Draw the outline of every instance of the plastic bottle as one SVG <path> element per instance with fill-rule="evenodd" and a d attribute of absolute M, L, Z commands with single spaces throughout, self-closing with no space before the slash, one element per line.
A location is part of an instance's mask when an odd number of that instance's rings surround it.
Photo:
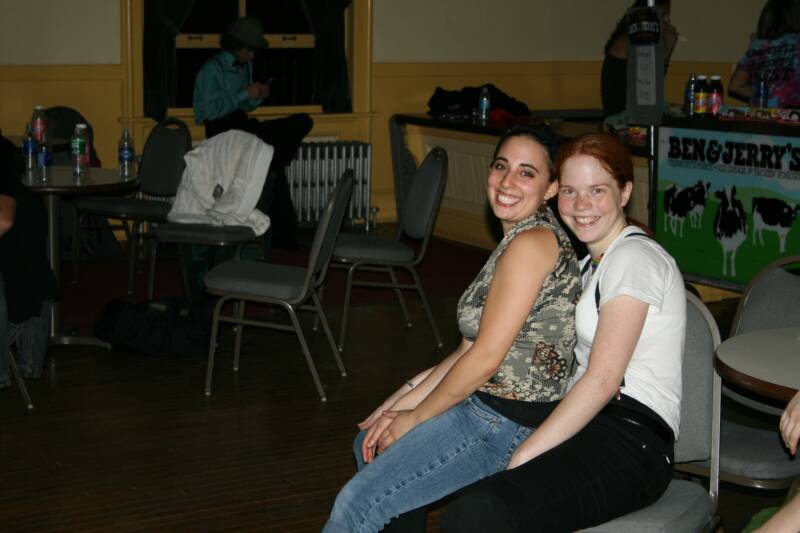
<path fill-rule="evenodd" d="M 46 133 L 45 133 L 37 148 L 37 165 L 39 169 L 42 180 L 47 180 L 49 176 L 49 169 L 52 163 L 52 154 Z"/>
<path fill-rule="evenodd" d="M 70 143 L 70 156 L 72 167 L 73 176 L 80 176 L 85 174 L 88 168 L 87 135 L 86 124 L 76 124 Z"/>
<path fill-rule="evenodd" d="M 478 110 L 479 108 L 479 113 L 478 117 L 481 123 L 486 123 L 489 121 L 490 111 L 491 106 L 489 89 L 486 85 L 480 89 L 479 103 Z"/>
<path fill-rule="evenodd" d="M 720 116 L 721 112 L 721 108 L 724 102 L 724 89 L 719 75 L 712 75 L 710 79 L 711 79 L 708 92 L 707 105 L 707 114 L 712 117 L 716 118 Z"/>
<path fill-rule="evenodd" d="M 694 100 L 695 104 L 694 111 L 694 116 L 699 117 L 704 117 L 707 115 L 708 87 L 706 80 L 707 76 L 698 74 L 695 89 L 695 96 Z"/>
<path fill-rule="evenodd" d="M 22 152 L 25 164 L 25 169 L 30 170 L 35 169 L 37 164 L 36 157 L 37 159 L 37 150 L 38 144 L 33 134 L 31 122 L 26 125 L 26 134 L 22 141 Z"/>
<path fill-rule="evenodd" d="M 135 152 L 133 140 L 130 136 L 128 128 L 124 128 L 122 136 L 119 141 L 118 149 L 119 163 L 119 175 L 124 178 L 132 177 L 135 173 Z"/>
<path fill-rule="evenodd" d="M 769 108 L 769 84 L 766 76 L 762 74 L 758 78 L 753 93 L 753 99 L 752 106 L 760 108 Z"/>
<path fill-rule="evenodd" d="M 684 112 L 687 117 L 693 117 L 695 114 L 695 95 L 697 80 L 696 74 L 692 73 L 687 80 L 684 97 Z"/>
<path fill-rule="evenodd" d="M 42 105 L 35 105 L 31 120 L 31 124 L 34 137 L 38 143 L 41 143 L 47 132 L 47 119 Z"/>

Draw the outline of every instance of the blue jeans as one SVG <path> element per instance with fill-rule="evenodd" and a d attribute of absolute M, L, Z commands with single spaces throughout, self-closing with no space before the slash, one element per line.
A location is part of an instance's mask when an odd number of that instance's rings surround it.
<path fill-rule="evenodd" d="M 352 533 L 377 532 L 394 517 L 440 499 L 471 483 L 505 469 L 516 447 L 530 435 L 531 430 L 500 415 L 473 395 L 440 415 L 415 427 L 369 464 L 364 466 L 360 456 L 360 443 L 363 438 L 363 431 L 356 440 L 355 449 L 360 470 L 340 491 L 329 519 L 323 531 L 327 533 L 345 532 Z"/>

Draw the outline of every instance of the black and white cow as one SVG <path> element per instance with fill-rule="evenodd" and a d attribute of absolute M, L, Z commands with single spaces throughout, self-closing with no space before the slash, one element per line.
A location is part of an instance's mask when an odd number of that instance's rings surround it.
<path fill-rule="evenodd" d="M 701 229 L 702 225 L 702 219 L 710 186 L 710 182 L 703 183 L 701 179 L 697 183 L 689 188 L 692 196 L 692 206 L 689 216 L 690 227 L 697 229 Z"/>
<path fill-rule="evenodd" d="M 747 232 L 747 222 L 742 203 L 736 197 L 736 186 L 731 187 L 733 188 L 716 191 L 715 195 L 720 201 L 714 220 L 714 233 L 722 248 L 722 275 L 736 276 L 735 259 L 736 249 L 746 240 Z M 730 255 L 730 273 L 728 275 L 727 260 Z"/>
<path fill-rule="evenodd" d="M 776 198 L 754 197 L 752 201 L 753 233 L 753 245 L 760 241 L 760 245 L 764 246 L 763 235 L 763 230 L 774 231 L 778 234 L 779 240 L 779 253 L 785 252 L 785 248 L 786 236 L 797 217 L 800 210 L 798 205 L 791 207 L 784 201 Z"/>
<path fill-rule="evenodd" d="M 675 185 L 672 185 L 664 192 L 665 228 L 669 228 L 671 232 L 675 235 L 683 236 L 683 224 L 686 217 L 690 212 L 693 206 L 692 199 L 692 194 L 689 188 L 678 189 Z"/>

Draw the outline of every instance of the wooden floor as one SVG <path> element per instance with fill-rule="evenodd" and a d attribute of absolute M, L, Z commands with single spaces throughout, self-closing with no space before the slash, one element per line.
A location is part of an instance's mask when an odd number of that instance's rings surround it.
<path fill-rule="evenodd" d="M 435 362 L 446 353 L 434 347 L 433 337 L 419 306 L 411 302 L 414 327 L 406 330 L 397 304 L 387 301 L 357 306 L 353 311 L 350 341 L 344 357 L 349 376 L 340 378 L 322 332 L 306 332 L 328 396 L 327 404 L 320 402 L 293 334 L 246 328 L 240 372 L 231 371 L 231 331 L 224 330 L 211 397 L 202 394 L 206 358 L 154 357 L 82 347 L 53 348 L 46 377 L 27 383 L 37 408 L 27 413 L 15 385 L 0 392 L 0 531 L 251 531 L 300 532 L 320 531 L 339 487 L 355 472 L 350 447 L 357 422 L 414 372 Z M 755 511 L 779 502 L 783 494 L 724 487 L 721 498 L 721 511 L 726 531 L 738 531 Z M 458 337 L 455 325 L 456 294 L 435 296 L 433 306 L 447 348 L 455 346 Z M 331 308 L 329 315 L 334 328 L 339 322 L 339 309 Z M 438 511 L 431 516 L 429 531 L 437 531 Z"/>

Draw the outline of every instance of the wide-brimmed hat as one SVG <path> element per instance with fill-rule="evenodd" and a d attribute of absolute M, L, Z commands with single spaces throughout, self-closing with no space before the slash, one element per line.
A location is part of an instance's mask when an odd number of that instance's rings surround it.
<path fill-rule="evenodd" d="M 242 17 L 233 22 L 226 28 L 226 32 L 237 40 L 253 49 L 264 49 L 268 48 L 268 44 L 263 35 L 263 26 L 257 19 L 250 17 Z"/>

